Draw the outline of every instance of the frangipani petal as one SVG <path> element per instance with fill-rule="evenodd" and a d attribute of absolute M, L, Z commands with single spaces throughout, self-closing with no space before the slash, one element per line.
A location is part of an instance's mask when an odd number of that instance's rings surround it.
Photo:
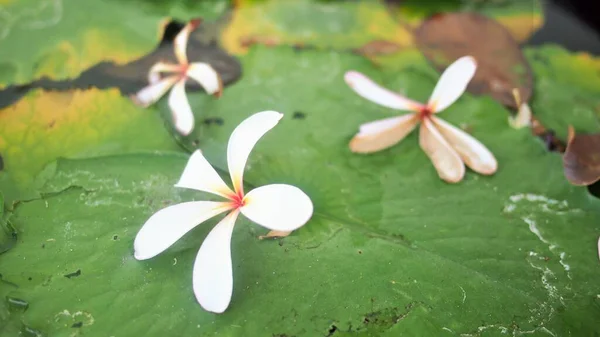
<path fill-rule="evenodd" d="M 461 181 L 465 172 L 464 164 L 459 156 L 450 145 L 443 137 L 435 127 L 430 120 L 426 118 L 422 122 L 420 129 L 420 146 L 429 157 L 437 171 L 440 178 L 448 182 L 453 183 Z"/>
<path fill-rule="evenodd" d="M 193 189 L 219 195 L 229 199 L 234 193 L 224 182 L 219 175 L 202 154 L 200 150 L 196 150 L 190 157 L 179 182 L 174 186 L 179 187 Z"/>
<path fill-rule="evenodd" d="M 313 213 L 313 205 L 309 197 L 301 190 L 294 186 L 283 184 L 273 184 L 256 188 L 249 192 L 244 199 L 245 204 L 241 209 L 242 214 L 251 220 L 269 229 L 279 231 L 292 231 L 304 225 L 311 217 Z"/>
<path fill-rule="evenodd" d="M 289 236 L 292 232 L 293 231 L 284 231 L 270 230 L 266 235 L 262 235 L 258 237 L 260 240 L 272 238 L 280 238 Z"/>
<path fill-rule="evenodd" d="M 174 41 L 174 51 L 177 59 L 180 64 L 187 64 L 188 62 L 186 52 L 187 45 L 190 33 L 197 28 L 201 21 L 200 19 L 194 19 L 189 21 L 187 25 L 178 33 Z"/>
<path fill-rule="evenodd" d="M 509 116 L 509 125 L 514 128 L 518 129 L 526 127 L 530 127 L 532 124 L 532 112 L 528 104 L 522 101 L 519 89 L 514 88 L 513 91 L 513 95 L 515 99 L 518 110 L 516 116 Z"/>
<path fill-rule="evenodd" d="M 244 168 L 251 150 L 262 136 L 276 125 L 284 115 L 275 111 L 264 111 L 255 114 L 249 117 L 239 124 L 232 133 L 229 140 L 227 152 L 227 157 L 228 165 L 234 189 L 238 194 L 243 194 L 243 176 Z"/>
<path fill-rule="evenodd" d="M 370 153 L 382 150 L 392 146 L 398 143 L 408 135 L 415 127 L 418 123 L 418 118 L 413 114 L 409 114 L 402 116 L 389 118 L 368 123 L 361 125 L 359 133 L 353 137 L 349 145 L 351 151 L 358 153 Z"/>
<path fill-rule="evenodd" d="M 509 124 L 512 128 L 517 129 L 528 127 L 532 126 L 532 113 L 531 109 L 527 103 L 522 103 L 524 104 L 520 105 L 516 116 L 509 116 Z"/>
<path fill-rule="evenodd" d="M 186 74 L 191 78 L 197 81 L 204 89 L 207 93 L 211 95 L 220 96 L 222 92 L 222 82 L 219 74 L 215 71 L 213 67 L 208 64 L 204 63 L 191 63 L 188 69 Z"/>
<path fill-rule="evenodd" d="M 380 86 L 364 75 L 355 71 L 350 71 L 345 74 L 344 78 L 347 84 L 358 94 L 362 97 L 373 102 L 393 109 L 417 111 L 423 106 L 422 104 L 411 100 L 391 91 Z"/>
<path fill-rule="evenodd" d="M 453 63 L 443 72 L 429 100 L 428 105 L 431 110 L 435 112 L 439 112 L 445 109 L 457 100 L 464 92 L 468 84 L 474 76 L 477 65 L 475 59 L 470 56 L 465 56 L 457 60 Z"/>
<path fill-rule="evenodd" d="M 177 65 L 161 62 L 157 62 L 159 63 L 154 64 L 150 70 L 148 74 L 148 80 L 150 84 L 154 84 L 160 81 L 161 77 L 161 75 L 160 74 L 164 72 L 169 73 L 175 72 L 179 71 L 180 67 Z"/>
<path fill-rule="evenodd" d="M 216 225 L 207 236 L 203 242 L 198 253 L 194 264 L 193 273 L 193 288 L 196 298 L 199 303 L 205 310 L 216 313 L 221 313 L 226 310 L 230 302 L 233 290 L 233 276 L 231 254 L 231 238 L 234 227 L 239 211 L 235 209 Z"/>
<path fill-rule="evenodd" d="M 226 202 L 194 201 L 173 205 L 160 210 L 150 217 L 139 231 L 134 242 L 135 258 L 139 260 L 143 260 L 151 258 L 159 254 L 172 245 L 192 229 L 201 223 L 231 208 L 230 203 Z"/>
<path fill-rule="evenodd" d="M 444 138 L 453 148 L 459 155 L 466 165 L 476 172 L 486 175 L 494 174 L 497 169 L 497 162 L 494 156 L 485 146 L 472 136 L 448 123 L 440 118 L 432 117 L 432 120 L 437 128 Z"/>
<path fill-rule="evenodd" d="M 131 98 L 135 104 L 143 107 L 147 107 L 159 100 L 178 80 L 178 76 L 170 76 L 162 79 L 142 89 L 136 94 L 131 96 Z"/>
<path fill-rule="evenodd" d="M 174 86 L 169 96 L 169 105 L 172 115 L 174 126 L 179 133 L 185 136 L 189 135 L 193 130 L 195 123 L 194 116 L 187 98 L 185 91 L 185 79 L 180 79 Z"/>

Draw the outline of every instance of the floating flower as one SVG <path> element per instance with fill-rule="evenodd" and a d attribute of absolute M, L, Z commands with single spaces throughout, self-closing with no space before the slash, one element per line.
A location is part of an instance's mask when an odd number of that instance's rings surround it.
<path fill-rule="evenodd" d="M 367 123 L 360 126 L 359 133 L 354 136 L 349 145 L 351 150 L 358 153 L 371 153 L 388 148 L 398 143 L 404 138 L 420 123 L 420 146 L 430 158 L 440 177 L 447 182 L 455 183 L 461 181 L 465 172 L 464 163 L 478 173 L 489 175 L 494 173 L 497 169 L 497 163 L 492 153 L 481 143 L 465 132 L 434 115 L 444 110 L 458 99 L 466 89 L 467 85 L 475 74 L 476 64 L 474 58 L 467 56 L 459 59 L 452 64 L 445 70 L 437 84 L 427 104 L 423 104 L 406 98 L 398 94 L 381 87 L 361 73 L 350 71 L 345 74 L 345 80 L 349 86 L 361 96 L 376 103 L 393 109 L 414 111 L 412 113 Z"/>
<path fill-rule="evenodd" d="M 243 187 L 243 171 L 250 152 L 259 139 L 279 122 L 283 115 L 273 111 L 264 111 L 247 118 L 233 132 L 229 140 L 227 152 L 227 161 L 233 186 L 233 190 L 228 187 L 199 150 L 192 154 L 179 181 L 175 186 L 213 193 L 227 199 L 221 202 L 207 201 L 192 201 L 170 206 L 159 211 L 150 217 L 140 230 L 134 241 L 135 258 L 139 260 L 149 259 L 161 253 L 192 229 L 201 223 L 223 212 L 230 211 L 209 233 L 202 244 L 195 260 L 193 272 L 193 288 L 196 298 L 202 307 L 208 311 L 219 313 L 225 311 L 229 304 L 233 289 L 233 281 L 230 245 L 234 224 L 240 212 L 251 220 L 271 230 L 287 232 L 292 231 L 304 225 L 312 217 L 313 207 L 312 202 L 304 192 L 294 186 L 282 184 L 272 184 L 256 188 L 245 194 Z"/>
<path fill-rule="evenodd" d="M 200 24 L 200 19 L 195 19 L 190 21 L 178 34 L 174 41 L 174 51 L 179 64 L 172 64 L 163 62 L 159 62 L 153 65 L 149 72 L 148 78 L 150 85 L 142 89 L 132 97 L 133 101 L 140 106 L 147 107 L 157 101 L 172 87 L 169 97 L 168 103 L 171 111 L 175 127 L 182 135 L 188 135 L 192 132 L 195 123 L 193 114 L 185 92 L 185 84 L 188 78 L 192 78 L 200 84 L 207 93 L 219 97 L 222 92 L 222 83 L 219 75 L 209 64 L 199 62 L 193 63 L 189 63 L 186 55 L 186 48 L 190 33 Z M 162 73 L 171 74 L 164 77 L 161 76 Z"/>

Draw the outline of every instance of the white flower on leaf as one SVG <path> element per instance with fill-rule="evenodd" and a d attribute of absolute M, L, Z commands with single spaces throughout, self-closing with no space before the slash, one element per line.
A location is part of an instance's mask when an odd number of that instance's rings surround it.
<path fill-rule="evenodd" d="M 466 56 L 459 59 L 449 66 L 441 76 L 427 104 L 423 104 L 404 97 L 380 86 L 362 74 L 354 71 L 346 72 L 345 81 L 354 91 L 364 98 L 381 105 L 392 109 L 413 111 L 413 113 L 367 123 L 360 126 L 359 133 L 354 136 L 349 145 L 352 151 L 358 153 L 371 153 L 388 148 L 400 142 L 420 123 L 420 146 L 430 158 L 441 179 L 453 183 L 462 181 L 465 171 L 464 163 L 478 173 L 489 175 L 495 173 L 497 169 L 497 163 L 495 157 L 484 145 L 462 130 L 435 116 L 456 101 L 466 89 L 476 70 L 476 63 L 473 57 Z"/>
<path fill-rule="evenodd" d="M 175 127 L 179 133 L 185 136 L 191 133 L 195 125 L 194 116 L 186 95 L 185 88 L 186 81 L 190 78 L 198 82 L 204 89 L 209 94 L 219 97 L 222 92 L 222 82 L 220 76 L 209 64 L 199 62 L 193 63 L 189 63 L 186 55 L 186 50 L 188 39 L 190 34 L 200 23 L 199 18 L 191 21 L 178 33 L 174 41 L 174 51 L 179 64 L 172 64 L 163 62 L 159 62 L 153 65 L 149 72 L 148 78 L 150 85 L 142 89 L 136 94 L 132 96 L 132 100 L 140 106 L 147 107 L 157 101 L 172 87 L 168 101 Z M 163 73 L 168 75 L 163 77 Z"/>
<path fill-rule="evenodd" d="M 193 272 L 193 289 L 197 300 L 205 310 L 217 313 L 223 313 L 229 305 L 233 289 L 233 281 L 230 245 L 234 224 L 240 212 L 249 219 L 271 230 L 289 232 L 301 227 L 312 217 L 313 205 L 309 197 L 297 187 L 283 184 L 274 184 L 258 187 L 245 194 L 243 188 L 243 172 L 250 152 L 259 139 L 279 122 L 283 115 L 274 111 L 265 111 L 253 115 L 242 122 L 233 132 L 229 140 L 227 152 L 227 162 L 233 186 L 233 190 L 228 187 L 199 150 L 192 154 L 179 181 L 175 186 L 212 193 L 227 199 L 221 202 L 207 201 L 192 201 L 166 207 L 150 217 L 137 234 L 134 242 L 135 258 L 139 260 L 149 259 L 161 253 L 173 244 L 185 234 L 201 223 L 223 212 L 230 211 L 209 233 L 202 244 L 195 260 Z"/>

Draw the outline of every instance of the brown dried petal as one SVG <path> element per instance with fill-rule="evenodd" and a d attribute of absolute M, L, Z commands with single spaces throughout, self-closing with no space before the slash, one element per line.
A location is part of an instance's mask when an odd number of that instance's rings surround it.
<path fill-rule="evenodd" d="M 293 232 L 272 230 L 267 233 L 268 234 L 263 236 L 259 236 L 259 237 L 260 240 L 270 238 L 277 238 L 290 236 L 289 235 Z"/>
<path fill-rule="evenodd" d="M 574 185 L 589 185 L 600 180 L 600 134 L 580 135 L 576 135 L 573 128 L 569 126 L 569 135 L 568 144 L 563 159 L 564 172 L 567 179 Z"/>

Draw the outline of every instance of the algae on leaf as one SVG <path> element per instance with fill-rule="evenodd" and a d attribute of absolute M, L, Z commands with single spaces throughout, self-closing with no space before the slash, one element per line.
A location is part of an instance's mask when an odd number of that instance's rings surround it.
<path fill-rule="evenodd" d="M 234 126 L 253 113 L 268 108 L 284 112 L 284 120 L 257 144 L 248 162 L 245 180 L 251 185 L 283 182 L 296 185 L 310 195 L 315 207 L 314 218 L 300 230 L 281 240 L 259 240 L 266 232 L 244 219 L 236 226 L 232 248 L 234 260 L 234 296 L 227 312 L 217 316 L 204 312 L 190 295 L 191 268 L 199 243 L 215 222 L 206 222 L 152 262 L 135 261 L 132 246 L 133 238 L 147 217 L 164 206 L 186 200 L 204 200 L 204 194 L 173 188 L 188 157 L 181 154 L 136 154 L 58 161 L 43 191 L 46 198 L 19 205 L 11 218 L 20 233 L 18 245 L 0 258 L 0 271 L 6 280 L 19 285 L 20 297 L 30 303 L 22 318 L 25 325 L 55 336 L 73 333 L 73 325 L 81 320 L 80 333 L 92 335 L 132 335 L 143 331 L 146 336 L 251 335 L 327 336 L 474 335 L 592 335 L 600 332 L 596 323 L 600 310 L 595 302 L 600 289 L 597 262 L 597 234 L 600 229 L 600 204 L 583 189 L 572 186 L 564 179 L 560 155 L 545 151 L 541 142 L 527 130 L 514 130 L 506 124 L 507 111 L 491 98 L 465 95 L 444 113 L 449 121 L 464 128 L 487 145 L 497 157 L 501 169 L 491 178 L 468 173 L 461 184 L 449 185 L 439 181 L 426 156 L 418 149 L 414 133 L 394 148 L 368 156 L 351 154 L 346 145 L 359 124 L 391 113 L 356 96 L 342 81 L 346 69 L 357 69 L 386 86 L 416 99 L 426 99 L 439 76 L 423 58 L 413 58 L 412 66 L 393 72 L 383 72 L 361 57 L 329 51 L 297 51 L 287 47 L 259 48 L 243 57 L 245 76 L 223 94 L 229 98 L 211 102 L 211 115 L 223 117 L 223 125 L 197 125 L 193 135 L 182 140 L 191 151 L 199 145 L 211 163 L 225 169 L 224 147 Z M 195 103 L 211 98 L 194 95 Z M 80 269 L 78 277 L 64 277 Z M 30 261 L 24 270 L 22 260 Z"/>

